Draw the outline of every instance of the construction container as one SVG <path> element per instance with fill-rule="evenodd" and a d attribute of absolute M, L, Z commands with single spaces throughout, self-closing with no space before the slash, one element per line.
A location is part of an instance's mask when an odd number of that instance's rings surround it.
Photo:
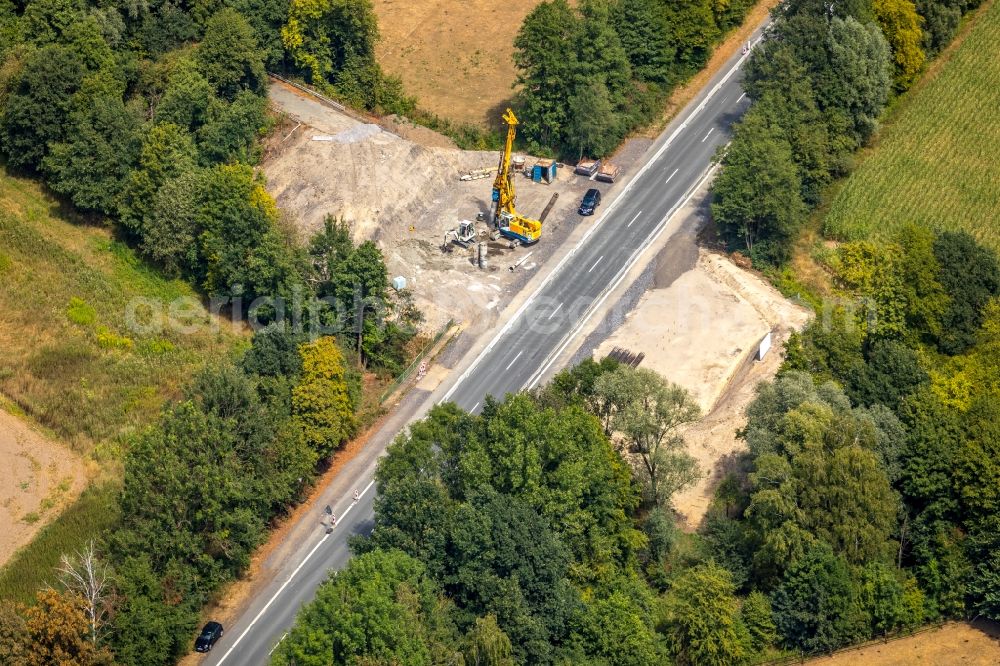
<path fill-rule="evenodd" d="M 621 170 L 618 166 L 610 163 L 604 163 L 597 172 L 596 179 L 603 182 L 613 183 L 619 177 Z"/>
<path fill-rule="evenodd" d="M 555 180 L 558 166 L 554 160 L 545 159 L 537 161 L 532 170 L 532 180 L 535 182 L 551 183 Z"/>
<path fill-rule="evenodd" d="M 594 176 L 599 170 L 601 166 L 601 159 L 593 160 L 585 158 L 579 161 L 574 170 L 576 174 L 585 176 L 589 178 Z"/>
<path fill-rule="evenodd" d="M 392 281 L 392 287 L 398 291 L 405 289 L 407 285 L 407 281 L 405 277 L 401 276 L 396 276 Z"/>
<path fill-rule="evenodd" d="M 477 248 L 477 262 L 480 269 L 487 269 L 487 262 L 488 244 L 485 242 L 479 242 Z"/>

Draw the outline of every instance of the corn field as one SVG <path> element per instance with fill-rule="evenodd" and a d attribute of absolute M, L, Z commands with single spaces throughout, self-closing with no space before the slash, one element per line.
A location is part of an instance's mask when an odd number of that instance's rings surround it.
<path fill-rule="evenodd" d="M 844 240 L 888 235 L 906 223 L 915 223 L 939 229 L 964 229 L 988 246 L 1000 251 L 1000 60 L 997 56 L 1000 39 L 1000 4 L 992 4 L 938 74 L 921 89 L 913 91 L 887 123 L 870 154 L 835 197 L 825 223 L 827 235 Z"/>

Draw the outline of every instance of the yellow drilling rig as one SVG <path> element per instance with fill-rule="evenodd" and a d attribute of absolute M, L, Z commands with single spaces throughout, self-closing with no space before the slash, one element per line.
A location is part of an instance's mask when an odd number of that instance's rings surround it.
<path fill-rule="evenodd" d="M 537 242 L 541 234 L 542 222 L 519 214 L 515 208 L 516 195 L 511 168 L 512 149 L 518 121 L 513 111 L 508 108 L 503 116 L 508 128 L 504 149 L 501 155 L 492 193 L 492 209 L 491 222 L 494 231 L 516 243 L 528 245 Z"/>

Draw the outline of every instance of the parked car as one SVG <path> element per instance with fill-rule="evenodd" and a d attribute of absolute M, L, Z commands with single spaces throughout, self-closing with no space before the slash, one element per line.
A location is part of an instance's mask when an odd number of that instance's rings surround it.
<path fill-rule="evenodd" d="M 204 626 L 201 633 L 196 640 L 194 649 L 198 652 L 209 652 L 217 641 L 222 637 L 224 631 L 222 626 L 219 622 L 211 621 Z"/>
<path fill-rule="evenodd" d="M 601 201 L 601 194 L 599 190 L 595 188 L 590 188 L 585 194 L 581 202 L 578 212 L 581 215 L 586 216 L 593 215 Z"/>

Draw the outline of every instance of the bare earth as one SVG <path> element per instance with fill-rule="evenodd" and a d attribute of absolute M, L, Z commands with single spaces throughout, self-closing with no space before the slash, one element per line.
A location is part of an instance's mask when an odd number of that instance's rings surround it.
<path fill-rule="evenodd" d="M 0 406 L 0 566 L 4 565 L 19 548 L 29 542 L 38 530 L 55 517 L 81 493 L 86 483 L 86 465 L 78 455 L 43 436 L 24 421 L 6 411 Z"/>
<path fill-rule="evenodd" d="M 647 291 L 622 325 L 595 350 L 595 357 L 602 358 L 616 346 L 646 354 L 641 366 L 655 370 L 668 379 L 688 389 L 702 408 L 704 417 L 683 432 L 691 454 L 697 458 L 706 476 L 694 486 L 675 497 L 674 506 L 683 515 L 690 530 L 696 528 L 707 509 L 714 487 L 725 473 L 727 457 L 743 448 L 743 443 L 734 435 L 744 422 L 743 413 L 758 383 L 773 377 L 781 363 L 781 349 L 790 332 L 805 325 L 810 316 L 809 311 L 789 301 L 757 274 L 737 268 L 728 258 L 700 248 L 695 266 L 671 280 L 668 286 Z M 753 360 L 760 343 L 768 332 L 772 333 L 772 349 L 760 363 Z"/>
<path fill-rule="evenodd" d="M 459 3 L 452 0 L 374 0 L 382 38 L 377 51 L 379 62 L 387 72 L 401 77 L 407 93 L 416 96 L 421 107 L 437 115 L 459 121 L 483 125 L 496 123 L 497 110 L 508 102 L 514 91 L 515 70 L 512 59 L 514 38 L 525 16 L 538 4 L 538 0 L 510 0 L 506 2 L 491 0 L 469 0 Z"/>
<path fill-rule="evenodd" d="M 404 276 L 418 306 L 427 318 L 425 329 L 432 334 L 449 321 L 488 323 L 523 284 L 523 273 L 534 271 L 562 246 L 568 236 L 596 219 L 576 216 L 576 208 L 586 189 L 598 186 L 606 195 L 612 187 L 573 175 L 570 168 L 560 169 L 554 184 L 536 184 L 524 176 L 516 177 L 518 211 L 538 217 L 554 193 L 560 195 L 545 222 L 542 240 L 530 248 L 509 248 L 506 241 L 488 243 L 488 270 L 478 270 L 473 261 L 473 248 L 463 248 L 452 243 L 442 250 L 445 234 L 462 220 L 475 220 L 478 212 L 489 212 L 493 177 L 462 182 L 459 178 L 464 171 L 496 167 L 497 152 L 465 151 L 447 145 L 440 135 L 390 119 L 379 124 L 366 123 L 344 114 L 291 87 L 275 82 L 270 89 L 270 103 L 289 119 L 281 136 L 270 141 L 263 164 L 269 191 L 306 238 L 320 229 L 326 214 L 350 221 L 355 240 L 373 239 L 382 249 L 391 276 Z M 649 142 L 640 138 L 626 144 L 615 159 L 625 169 L 642 155 Z M 529 256 L 516 274 L 508 270 L 510 264 Z M 526 164 L 533 165 L 534 158 L 526 157 Z"/>
<path fill-rule="evenodd" d="M 993 666 L 1000 663 L 1000 624 L 978 621 L 973 623 L 951 623 L 905 638 L 852 650 L 842 651 L 831 657 L 821 657 L 805 662 L 813 666 L 852 666 L 860 664 L 867 666 Z"/>

